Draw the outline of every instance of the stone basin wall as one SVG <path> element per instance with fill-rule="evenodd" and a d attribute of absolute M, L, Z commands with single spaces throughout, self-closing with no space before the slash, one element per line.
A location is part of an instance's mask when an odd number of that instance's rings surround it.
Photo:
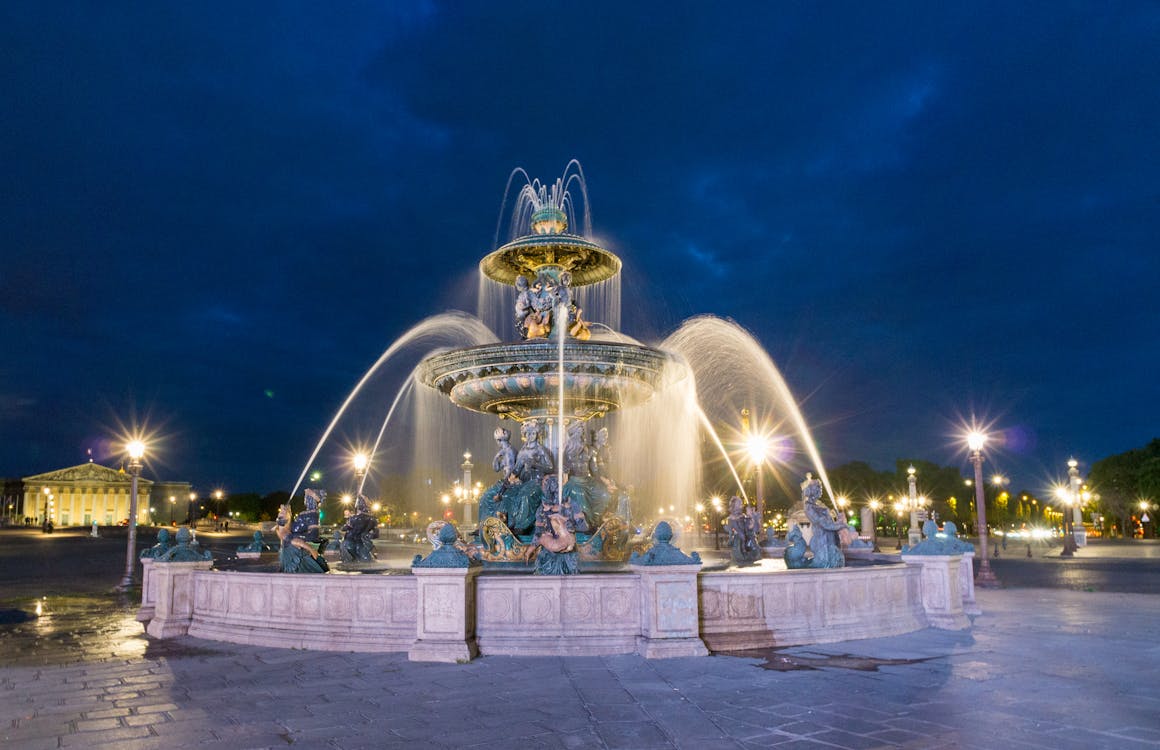
<path fill-rule="evenodd" d="M 700 577 L 700 600 L 701 636 L 712 651 L 728 651 L 830 642 L 896 635 L 921 629 L 928 626 L 920 591 L 920 570 L 914 566 L 900 563 L 825 570 L 789 570 L 773 573 L 755 573 L 743 570 L 702 573 Z"/>
<path fill-rule="evenodd" d="M 206 569 L 211 563 L 151 563 L 139 618 L 155 638 L 187 634 L 218 641 L 302 649 L 365 652 L 406 652 L 414 660 L 463 661 L 478 655 L 589 655 L 638 653 L 653 658 L 723 652 L 896 635 L 930 627 L 957 629 L 970 625 L 963 611 L 959 556 L 829 570 L 733 570 L 702 572 L 697 565 L 632 567 L 631 571 L 556 577 L 482 573 L 477 569 L 415 568 L 413 575 L 249 573 Z"/>

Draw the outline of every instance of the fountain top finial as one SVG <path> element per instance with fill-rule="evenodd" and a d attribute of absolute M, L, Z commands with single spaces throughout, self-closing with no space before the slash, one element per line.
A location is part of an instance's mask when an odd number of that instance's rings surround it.
<path fill-rule="evenodd" d="M 537 235 L 560 234 L 565 233 L 568 227 L 567 217 L 564 211 L 554 205 L 543 205 L 532 214 L 530 223 L 533 233 Z"/>

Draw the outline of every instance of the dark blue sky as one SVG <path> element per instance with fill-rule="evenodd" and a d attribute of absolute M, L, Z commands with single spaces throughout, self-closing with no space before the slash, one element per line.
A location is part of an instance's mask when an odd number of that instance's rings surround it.
<path fill-rule="evenodd" d="M 154 475 L 246 490 L 288 489 L 334 408 L 383 349 L 420 318 L 465 304 L 477 260 L 489 250 L 505 180 L 515 165 L 549 181 L 575 156 L 587 174 L 595 229 L 624 259 L 624 329 L 658 339 L 694 313 L 734 318 L 763 341 L 801 399 L 829 464 L 860 458 L 885 469 L 899 455 L 952 463 L 963 459 L 950 439 L 956 418 L 975 412 L 1007 430 L 1006 446 L 992 457 L 1021 486 L 1036 488 L 1074 453 L 1087 462 L 1146 443 L 1158 430 L 1160 174 L 1160 10 L 1155 3 L 656 3 L 71 3 L 9 2 L 0 7 L 0 164 L 5 179 L 0 209 L 0 476 L 21 476 L 82 462 L 89 448 L 109 462 L 116 425 L 146 420 L 166 436 L 150 464 Z"/>

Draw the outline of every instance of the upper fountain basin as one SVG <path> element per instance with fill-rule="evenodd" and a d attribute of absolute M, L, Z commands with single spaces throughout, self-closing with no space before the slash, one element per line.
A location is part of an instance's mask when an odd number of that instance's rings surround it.
<path fill-rule="evenodd" d="M 420 364 L 418 374 L 420 381 L 443 392 L 458 407 L 518 420 L 559 416 L 560 386 L 559 342 L 538 339 L 515 343 L 500 343 L 455 350 L 430 357 Z M 564 416 L 583 420 L 619 409 L 644 403 L 667 382 L 684 376 L 686 368 L 680 357 L 641 345 L 607 341 L 581 341 L 568 339 L 563 348 L 564 394 Z"/>
<path fill-rule="evenodd" d="M 570 272 L 572 276 L 572 286 L 582 286 L 607 280 L 620 272 L 621 262 L 614 254 L 585 238 L 569 234 L 534 234 L 518 238 L 504 245 L 482 259 L 479 270 L 487 277 L 504 284 L 513 284 L 519 274 L 533 280 L 541 269 L 551 267 Z"/>

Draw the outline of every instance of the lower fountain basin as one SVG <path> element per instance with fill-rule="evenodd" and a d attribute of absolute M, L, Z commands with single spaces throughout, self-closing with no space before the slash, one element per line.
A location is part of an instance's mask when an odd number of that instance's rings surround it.
<path fill-rule="evenodd" d="M 559 342 L 541 339 L 512 343 L 491 344 L 446 352 L 429 358 L 419 365 L 419 381 L 446 394 L 455 405 L 471 410 L 519 420 L 558 416 L 560 377 Z M 564 416 L 582 420 L 646 402 L 668 382 L 684 376 L 686 368 L 678 357 L 650 347 L 620 342 L 566 340 L 563 353 L 564 387 Z"/>

